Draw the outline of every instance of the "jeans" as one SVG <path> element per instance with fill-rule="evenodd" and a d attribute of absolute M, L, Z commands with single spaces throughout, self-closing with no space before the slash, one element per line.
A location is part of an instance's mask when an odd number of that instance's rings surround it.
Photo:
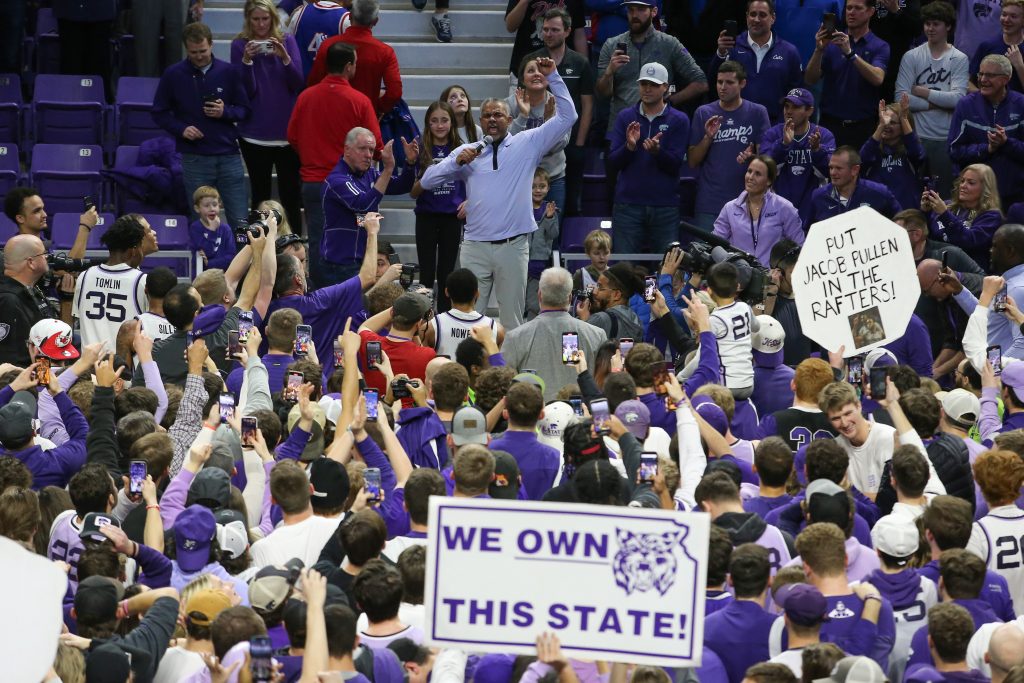
<path fill-rule="evenodd" d="M 220 155 L 182 154 L 183 177 L 187 199 L 191 207 L 193 194 L 199 186 L 211 186 L 217 189 L 220 194 L 229 226 L 234 228 L 247 218 L 248 193 L 245 181 L 242 159 L 239 153 Z M 192 221 L 198 217 L 193 210 L 190 215 Z"/>
<path fill-rule="evenodd" d="M 301 212 L 301 183 L 299 174 L 300 162 L 297 154 L 290 145 L 278 146 L 259 145 L 240 140 L 241 151 L 249 174 L 251 193 L 251 207 L 256 208 L 262 202 L 272 198 L 272 173 L 276 166 L 280 201 L 285 211 L 286 219 L 293 233 L 302 235 Z"/>
<path fill-rule="evenodd" d="M 546 202 L 550 201 L 555 203 L 558 209 L 560 221 L 564 219 L 565 214 L 566 192 L 566 179 L 564 175 L 563 177 L 549 181 L 549 191 L 544 200 Z"/>
<path fill-rule="evenodd" d="M 718 216 L 717 214 L 702 212 L 704 213 L 697 213 L 694 215 L 692 223 L 703 230 L 710 233 L 714 228 L 714 223 Z"/>
<path fill-rule="evenodd" d="M 324 182 L 303 182 L 301 191 L 305 214 L 308 242 L 307 256 L 310 278 L 316 286 L 323 286 L 325 282 L 325 275 L 322 270 L 323 264 L 321 257 L 321 244 L 324 233 L 324 216 L 322 198 Z"/>
<path fill-rule="evenodd" d="M 362 264 L 338 264 L 322 261 L 319 266 L 320 272 L 320 280 L 315 282 L 317 288 L 325 287 L 343 282 L 358 274 Z"/>
<path fill-rule="evenodd" d="M 613 216 L 613 253 L 657 253 L 664 252 L 668 244 L 678 240 L 680 216 L 678 206 L 655 206 L 618 202 L 614 205 Z"/>

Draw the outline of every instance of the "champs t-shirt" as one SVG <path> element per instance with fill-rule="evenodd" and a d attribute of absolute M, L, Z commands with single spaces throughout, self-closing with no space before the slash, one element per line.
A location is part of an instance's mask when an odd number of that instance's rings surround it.
<path fill-rule="evenodd" d="M 726 112 L 717 101 L 702 106 L 697 109 L 690 131 L 690 146 L 697 145 L 704 136 L 705 124 L 712 116 L 722 116 L 722 123 L 700 167 L 698 179 L 698 190 L 695 210 L 699 213 L 710 213 L 716 216 L 727 202 L 736 198 L 744 188 L 745 164 L 737 163 L 737 156 L 750 145 L 756 146 L 770 126 L 767 110 L 762 105 L 744 100 L 736 110 Z"/>

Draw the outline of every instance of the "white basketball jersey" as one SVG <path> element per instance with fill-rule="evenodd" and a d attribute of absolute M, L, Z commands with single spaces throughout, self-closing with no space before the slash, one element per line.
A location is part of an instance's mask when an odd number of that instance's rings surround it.
<path fill-rule="evenodd" d="M 143 332 L 155 342 L 170 336 L 175 332 L 175 327 L 164 317 L 147 311 L 138 316 Z"/>
<path fill-rule="evenodd" d="M 726 386 L 731 389 L 738 389 L 752 387 L 754 383 L 752 348 L 752 311 L 746 303 L 737 301 L 722 307 L 716 308 L 710 315 L 711 328 L 717 340 L 722 375 Z"/>
<path fill-rule="evenodd" d="M 82 346 L 107 341 L 107 350 L 114 350 L 117 333 L 122 323 L 139 317 L 148 307 L 148 299 L 145 293 L 146 275 L 125 263 L 113 266 L 101 265 L 91 267 L 78 277 L 73 304 L 73 314 L 79 321 Z"/>
<path fill-rule="evenodd" d="M 1018 614 L 1024 614 L 1024 511 L 1017 508 L 1004 507 L 998 509 L 998 515 L 989 513 L 975 523 L 975 533 L 980 529 L 987 543 L 987 554 L 986 561 L 989 569 L 1005 578 L 1013 601 L 1014 611 Z M 968 550 L 972 550 L 972 544 L 968 543 Z"/>
<path fill-rule="evenodd" d="M 482 324 L 487 324 L 491 329 L 496 341 L 496 324 L 494 320 L 487 316 L 474 312 L 467 313 L 454 309 L 436 315 L 431 324 L 435 327 L 435 350 L 438 355 L 447 355 L 454 361 L 457 347 L 463 340 L 472 338 L 471 329 Z"/>

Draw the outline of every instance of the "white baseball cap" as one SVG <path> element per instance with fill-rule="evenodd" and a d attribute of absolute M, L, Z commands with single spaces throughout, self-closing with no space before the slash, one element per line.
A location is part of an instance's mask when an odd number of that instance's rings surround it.
<path fill-rule="evenodd" d="M 668 82 L 669 76 L 666 67 L 659 63 L 655 62 L 649 62 L 641 67 L 639 76 L 637 82 L 645 81 L 652 82 L 661 85 Z"/>
<path fill-rule="evenodd" d="M 957 388 L 946 393 L 941 402 L 942 408 L 947 418 L 961 426 L 969 427 L 975 423 L 980 416 L 980 401 L 973 393 L 961 388 Z"/>
<path fill-rule="evenodd" d="M 538 440 L 542 443 L 556 449 L 560 452 L 564 450 L 563 433 L 565 428 L 575 416 L 572 408 L 568 403 L 561 401 L 556 401 L 544 406 L 544 416 L 538 421 Z"/>
<path fill-rule="evenodd" d="M 72 344 L 72 328 L 65 322 L 55 319 L 43 319 L 34 324 L 29 333 L 29 341 L 45 356 L 51 359 L 61 361 L 79 359 L 79 352 Z"/>
<path fill-rule="evenodd" d="M 783 349 L 785 340 L 785 331 L 781 324 L 774 318 L 768 315 L 757 315 L 756 319 L 759 325 L 759 331 L 753 334 L 752 343 L 753 350 L 768 354 L 779 352 Z"/>
<path fill-rule="evenodd" d="M 919 533 L 915 521 L 907 514 L 889 514 L 878 520 L 871 531 L 871 540 L 874 547 L 889 556 L 895 558 L 905 558 L 917 552 L 920 542 Z"/>

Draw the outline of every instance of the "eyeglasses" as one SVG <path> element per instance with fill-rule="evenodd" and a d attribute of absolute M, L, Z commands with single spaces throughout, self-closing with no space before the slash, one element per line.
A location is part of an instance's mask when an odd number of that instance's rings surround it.
<path fill-rule="evenodd" d="M 31 261 L 36 258 L 45 257 L 47 256 L 47 252 L 43 252 L 43 253 L 30 256 L 31 257 L 26 257 L 25 261 Z"/>
<path fill-rule="evenodd" d="M 1008 77 L 1008 75 L 1001 73 L 980 72 L 976 75 L 979 80 L 988 79 L 993 79 L 1001 77 Z"/>
<path fill-rule="evenodd" d="M 505 118 L 506 114 L 501 110 L 488 113 L 481 113 L 481 119 L 496 119 Z"/>

